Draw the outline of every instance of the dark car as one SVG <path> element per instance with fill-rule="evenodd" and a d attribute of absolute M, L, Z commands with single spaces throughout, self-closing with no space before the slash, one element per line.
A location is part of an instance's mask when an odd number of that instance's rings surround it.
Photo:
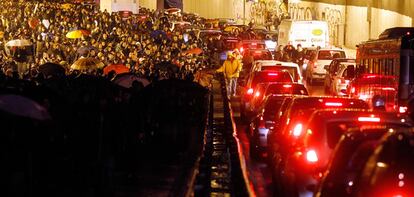
<path fill-rule="evenodd" d="M 387 196 L 400 197 L 411 196 L 414 192 L 414 132 L 413 128 L 409 129 L 403 129 L 392 132 L 390 132 L 382 138 L 379 144 L 368 159 L 360 175 L 361 176 L 360 181 L 355 187 L 355 196 Z"/>
<path fill-rule="evenodd" d="M 411 126 L 411 122 L 406 121 L 406 119 L 395 113 L 378 112 L 356 109 L 326 109 L 315 111 L 306 122 L 296 122 L 289 130 L 289 136 L 284 139 L 290 142 L 290 146 L 279 172 L 283 174 L 278 181 L 285 188 L 290 188 L 282 191 L 283 194 L 291 195 L 308 196 L 313 194 L 313 191 L 308 189 L 311 186 L 317 185 L 320 181 L 320 177 L 327 167 L 328 163 L 333 151 L 342 135 L 349 129 L 356 127 L 363 128 L 367 127 L 388 128 L 408 127 Z"/>
<path fill-rule="evenodd" d="M 368 158 L 373 152 L 378 145 L 382 136 L 388 132 L 393 132 L 402 127 L 411 127 L 413 123 L 406 121 L 393 125 L 378 125 L 352 128 L 348 130 L 345 134 L 343 134 L 336 146 L 332 154 L 333 155 L 328 164 L 327 169 L 324 174 L 319 185 L 315 191 L 315 196 L 320 197 L 339 196 L 337 197 L 354 196 L 354 185 L 357 185 L 360 178 L 359 173 L 360 175 Z"/>
<path fill-rule="evenodd" d="M 247 118 L 253 117 L 257 115 L 258 109 L 262 104 L 263 101 L 265 97 L 272 94 L 279 95 L 308 95 L 308 93 L 307 89 L 303 84 L 291 83 L 270 82 L 268 83 L 261 83 L 257 84 L 255 88 L 254 87 L 253 97 L 250 102 L 250 104 L 246 111 Z"/>
<path fill-rule="evenodd" d="M 270 164 L 270 168 L 274 171 L 279 171 L 280 164 L 285 158 L 290 147 L 294 145 L 295 141 L 290 139 L 292 139 L 293 129 L 296 135 L 302 132 L 303 126 L 315 110 L 322 109 L 327 109 L 331 108 L 336 109 L 370 109 L 367 103 L 361 100 L 357 99 L 330 97 L 317 97 L 295 96 L 287 103 L 284 111 L 280 111 L 275 122 L 275 126 L 274 129 L 269 131 L 267 139 L 268 141 L 268 148 L 267 148 Z"/>
<path fill-rule="evenodd" d="M 251 74 L 247 81 L 245 86 L 241 88 L 241 102 L 240 107 L 241 105 L 240 111 L 242 119 L 246 119 L 244 111 L 249 107 L 249 103 L 252 98 L 253 98 L 254 88 L 255 88 L 257 84 L 261 83 L 270 82 L 291 83 L 293 83 L 293 79 L 289 72 L 285 71 L 261 71 L 259 72 L 255 72 Z"/>

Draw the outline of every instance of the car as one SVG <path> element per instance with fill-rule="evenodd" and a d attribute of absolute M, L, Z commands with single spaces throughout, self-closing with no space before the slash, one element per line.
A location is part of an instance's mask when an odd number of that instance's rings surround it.
<path fill-rule="evenodd" d="M 209 37 L 216 37 L 222 35 L 222 31 L 215 29 L 201 29 L 196 31 L 197 38 L 205 40 L 208 40 Z"/>
<path fill-rule="evenodd" d="M 316 51 L 307 64 L 306 71 L 306 76 L 307 82 L 311 85 L 316 81 L 325 79 L 326 72 L 325 68 L 324 70 L 325 65 L 329 65 L 333 59 L 338 58 L 346 58 L 346 54 L 344 50 L 342 49 L 336 49 L 324 48 Z"/>
<path fill-rule="evenodd" d="M 309 95 L 307 89 L 303 84 L 293 83 L 268 82 L 264 83 L 261 83 L 257 84 L 255 88 L 254 87 L 253 97 L 250 102 L 249 108 L 247 110 L 247 115 L 256 116 L 257 114 L 257 109 L 262 103 L 265 97 L 271 94 L 280 95 Z"/>
<path fill-rule="evenodd" d="M 324 82 L 325 92 L 327 94 L 331 94 L 335 96 L 346 96 L 347 94 L 347 85 L 348 87 L 350 81 L 354 79 L 347 75 L 349 73 L 348 69 L 352 69 L 355 70 L 355 68 L 356 64 L 355 59 L 343 58 L 337 58 L 332 61 L 330 65 L 325 65 L 325 70 L 327 71 Z"/>
<path fill-rule="evenodd" d="M 223 36 L 222 38 L 224 46 L 222 51 L 220 53 L 220 65 L 224 64 L 223 63 L 227 58 L 227 53 L 230 52 L 231 52 L 238 48 L 240 44 L 240 39 L 236 37 L 228 36 Z"/>
<path fill-rule="evenodd" d="M 243 62 L 243 70 L 246 72 L 250 71 L 252 66 L 252 63 L 257 60 L 272 60 L 273 58 L 271 52 L 267 49 L 245 49 L 243 53 L 242 64 Z"/>
<path fill-rule="evenodd" d="M 354 186 L 358 184 L 360 179 L 360 175 L 363 168 L 369 157 L 378 145 L 381 138 L 383 136 L 388 132 L 393 132 L 397 129 L 411 127 L 413 126 L 412 122 L 401 117 L 401 122 L 395 124 L 383 125 L 376 125 L 351 128 L 345 133 L 341 137 L 332 153 L 332 156 L 327 166 L 327 170 L 323 174 L 322 178 L 315 191 L 315 197 L 344 196 L 353 196 L 355 191 Z"/>
<path fill-rule="evenodd" d="M 374 108 L 389 111 L 397 111 L 397 104 L 395 99 L 398 93 L 398 82 L 395 76 L 380 75 L 374 74 L 363 74 L 362 76 L 355 79 L 351 81 L 348 87 L 348 94 L 353 98 L 358 98 L 364 100 L 369 104 L 371 108 Z"/>
<path fill-rule="evenodd" d="M 287 70 L 292 76 L 294 80 L 294 82 L 302 84 L 303 82 L 303 78 L 299 68 L 298 64 L 290 62 L 285 62 L 273 60 L 258 60 L 253 63 L 253 68 L 252 66 L 251 72 L 269 70 L 279 71 L 282 70 Z"/>
<path fill-rule="evenodd" d="M 315 111 L 307 120 L 301 119 L 298 120 L 292 119 L 292 124 L 287 129 L 285 135 L 284 140 L 288 141 L 289 146 L 286 151 L 286 155 L 278 173 L 280 173 L 278 182 L 285 188 L 281 193 L 290 196 L 308 196 L 313 194 L 313 191 L 308 189 L 310 186 L 314 186 L 318 184 L 321 176 L 328 166 L 329 159 L 332 155 L 333 151 L 342 135 L 349 129 L 357 127 L 361 128 L 368 127 L 386 128 L 399 127 L 404 127 L 408 128 L 412 125 L 404 118 L 395 113 L 378 112 L 374 112 L 370 110 L 352 109 L 323 109 Z"/>
<path fill-rule="evenodd" d="M 249 49 L 266 49 L 266 45 L 264 40 L 242 40 L 241 43 L 241 45 L 239 49 L 242 54 L 243 56 L 244 54 L 244 52 Z"/>
<path fill-rule="evenodd" d="M 253 72 L 248 79 L 245 86 L 240 88 L 240 114 L 242 119 L 246 121 L 245 110 L 245 109 L 249 108 L 249 103 L 250 101 L 253 97 L 254 89 L 253 89 L 257 84 L 267 82 L 277 82 L 292 83 L 293 81 L 292 77 L 289 72 L 285 71 L 262 71 L 258 72 Z"/>
<path fill-rule="evenodd" d="M 308 95 L 307 89 L 305 88 L 303 84 L 270 83 L 269 83 L 267 84 L 259 84 L 264 86 L 257 91 L 263 91 L 265 96 L 255 94 L 255 98 L 251 102 L 251 108 L 249 111 L 252 117 L 248 126 L 247 131 L 250 137 L 250 155 L 255 158 L 260 158 L 265 156 L 267 151 L 267 137 L 268 131 L 274 127 L 276 113 L 281 107 L 285 97 L 290 97 L 293 95 Z"/>
<path fill-rule="evenodd" d="M 413 194 L 414 182 L 414 171 L 413 167 L 414 163 L 414 132 L 413 127 L 409 129 L 401 129 L 388 133 L 380 140 L 379 144 L 375 149 L 366 162 L 360 175 L 361 177 L 359 182 L 354 189 L 356 196 L 390 196 L 397 197 L 410 196 Z"/>
<path fill-rule="evenodd" d="M 293 96 L 291 99 L 286 101 L 280 111 L 276 112 L 278 113 L 275 119 L 275 128 L 269 131 L 267 139 L 268 143 L 267 148 L 269 159 L 269 163 L 271 168 L 278 168 L 279 164 L 282 160 L 285 155 L 289 145 L 287 139 L 289 137 L 288 133 L 288 129 L 295 123 L 299 121 L 303 121 L 307 120 L 312 113 L 316 110 L 321 109 L 333 108 L 338 109 L 342 108 L 357 109 L 369 109 L 368 104 L 364 101 L 359 99 L 341 98 L 334 97 L 310 96 Z"/>

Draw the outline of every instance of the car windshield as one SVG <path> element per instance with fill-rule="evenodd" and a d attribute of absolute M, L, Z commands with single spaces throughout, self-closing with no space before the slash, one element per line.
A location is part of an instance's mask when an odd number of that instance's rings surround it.
<path fill-rule="evenodd" d="M 318 60 L 332 60 L 336 58 L 345 58 L 346 56 L 344 51 L 332 50 L 322 50 L 318 52 Z"/>
<path fill-rule="evenodd" d="M 296 67 L 286 66 L 279 65 L 275 65 L 273 66 L 261 66 L 261 70 L 264 71 L 270 71 L 268 70 L 275 71 L 285 71 L 289 72 L 292 77 L 296 83 L 299 79 L 299 74 L 297 69 Z"/>
<path fill-rule="evenodd" d="M 281 98 L 276 98 L 272 97 L 266 102 L 265 107 L 265 111 L 264 115 L 268 117 L 273 120 L 278 110 L 280 109 L 283 102 L 283 99 Z"/>

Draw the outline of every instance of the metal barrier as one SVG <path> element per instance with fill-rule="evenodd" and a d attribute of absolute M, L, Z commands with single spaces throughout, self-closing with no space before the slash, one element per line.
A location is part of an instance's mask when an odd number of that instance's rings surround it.
<path fill-rule="evenodd" d="M 244 160 L 244 156 L 240 153 L 240 145 L 237 138 L 234 134 L 235 128 L 235 124 L 233 119 L 229 100 L 227 97 L 225 81 L 222 75 L 216 77 L 218 81 L 215 85 L 220 87 L 214 91 L 214 87 L 211 95 L 210 96 L 210 111 L 205 133 L 204 146 L 203 152 L 199 164 L 199 169 L 194 188 L 194 196 L 228 196 L 256 196 L 250 186 L 250 182 L 248 178 Z M 223 106 L 215 109 L 215 104 L 220 105 L 222 101 Z M 214 115 L 215 111 L 213 110 L 219 110 L 219 115 Z M 213 102 L 220 96 L 219 102 Z M 221 109 L 223 113 L 221 115 Z"/>

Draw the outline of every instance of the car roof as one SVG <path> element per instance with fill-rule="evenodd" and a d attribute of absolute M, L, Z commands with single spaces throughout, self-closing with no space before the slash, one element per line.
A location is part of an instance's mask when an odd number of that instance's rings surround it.
<path fill-rule="evenodd" d="M 381 111 L 376 111 L 360 109 L 336 109 L 328 108 L 326 109 L 318 109 L 312 114 L 311 119 L 319 116 L 323 120 L 327 121 L 350 120 L 355 119 L 355 121 L 364 122 L 363 119 L 359 120 L 359 118 L 379 118 L 378 124 L 384 123 L 388 123 L 405 125 L 410 126 L 414 124 L 410 119 L 403 115 L 397 113 Z"/>
<path fill-rule="evenodd" d="M 292 100 L 292 104 L 295 105 L 305 105 L 311 109 L 320 108 L 323 103 L 331 103 L 335 104 L 341 102 L 342 102 L 341 105 L 343 105 L 343 101 L 348 101 L 348 103 L 344 103 L 347 105 L 345 106 L 341 106 L 335 107 L 338 108 L 354 108 L 353 105 L 356 108 L 362 108 L 367 109 L 369 108 L 368 104 L 364 101 L 360 99 L 350 98 L 341 97 L 323 96 L 294 96 Z M 334 106 L 330 107 L 326 107 L 329 108 L 335 108 Z M 317 105 L 319 102 L 321 105 Z M 303 110 L 307 110 L 309 109 L 305 109 Z"/>

